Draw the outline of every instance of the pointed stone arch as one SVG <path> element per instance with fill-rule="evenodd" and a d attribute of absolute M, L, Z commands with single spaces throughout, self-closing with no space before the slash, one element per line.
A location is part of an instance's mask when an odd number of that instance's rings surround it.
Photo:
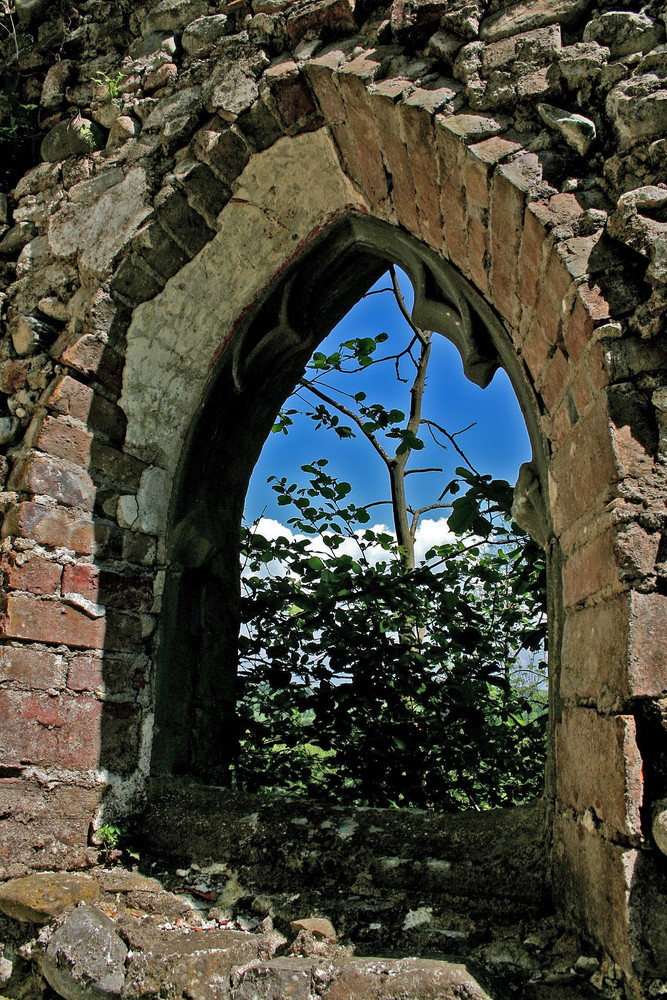
<path fill-rule="evenodd" d="M 618 527 L 610 513 L 619 483 L 646 455 L 614 427 L 605 390 L 608 377 L 602 342 L 611 316 L 606 299 L 585 271 L 598 240 L 559 235 L 583 213 L 574 196 L 553 194 L 542 182 L 540 159 L 511 140 L 492 135 L 475 142 L 478 119 L 451 120 L 366 87 L 352 64 L 339 75 L 317 58 L 306 69 L 328 127 L 283 139 L 251 157 L 218 218 L 216 236 L 167 286 L 162 294 L 136 310 L 129 332 L 122 404 L 128 416 L 127 447 L 162 471 L 168 496 L 180 449 L 202 408 L 211 376 L 227 351 L 236 384 L 264 360 L 273 372 L 293 328 L 282 316 L 290 297 L 270 297 L 290 268 L 335 225 L 349 219 L 374 220 L 391 228 L 399 244 L 404 232 L 460 275 L 457 291 L 494 317 L 481 340 L 458 344 L 470 372 L 481 381 L 500 359 L 514 379 L 534 438 L 543 441 L 539 493 L 548 500 L 548 545 L 550 564 L 551 749 L 548 786 L 553 797 L 557 848 L 553 860 L 562 904 L 575 910 L 593 935 L 605 940 L 620 964 L 629 965 L 626 846 L 640 837 L 641 768 L 634 717 L 624 709 L 627 698 L 641 694 L 627 638 L 627 656 L 614 649 L 615 679 L 609 678 L 608 643 L 588 643 L 583 670 L 580 651 L 582 629 L 628 637 L 628 598 L 618 563 Z M 189 553 L 197 551 L 202 529 L 192 523 L 205 508 L 195 503 L 175 532 Z M 255 310 L 266 301 L 282 319 L 264 335 L 252 322 Z M 604 926 L 599 924 L 600 892 L 617 893 L 616 905 L 604 908 Z M 417 276 L 418 301 L 428 317 L 433 301 Z M 271 407 L 271 415 L 297 375 L 292 369 Z M 597 712 L 597 697 L 605 688 L 611 701 Z M 488 348 L 489 327 L 495 331 L 495 353 Z M 295 344 L 297 364 L 306 359 L 300 344 Z"/>
<path fill-rule="evenodd" d="M 80 608 L 59 578 L 48 597 L 10 593 L 2 629 L 12 645 L 61 642 L 75 652 L 68 666 L 85 674 L 85 650 L 155 659 L 152 623 L 159 618 L 157 659 L 174 638 L 180 571 L 216 602 L 235 550 L 230 537 L 252 454 L 301 357 L 310 350 L 291 311 L 304 299 L 288 292 L 293 275 L 335 267 L 331 246 L 359 256 L 323 305 L 344 311 L 362 289 L 355 271 L 369 281 L 378 258 L 400 259 L 411 272 L 426 325 L 447 327 L 473 377 L 483 382 L 495 363 L 503 363 L 514 381 L 535 445 L 535 472 L 524 475 L 524 516 L 542 525 L 551 563 L 550 630 L 552 749 L 548 782 L 555 896 L 562 907 L 624 967 L 667 969 L 664 942 L 646 941 L 652 913 L 666 899 L 650 855 L 642 855 L 657 779 L 643 800 L 642 758 L 651 763 L 653 731 L 641 712 L 664 695 L 664 594 L 641 589 L 643 552 L 658 532 L 637 514 L 661 493 L 657 418 L 630 377 L 632 364 L 612 346 L 620 331 L 603 273 L 616 253 L 597 216 L 586 212 L 574 194 L 558 194 L 543 181 L 540 155 L 501 135 L 497 121 L 475 114 L 437 115 L 433 93 L 418 88 L 406 97 L 399 80 L 376 83 L 366 55 L 343 64 L 335 52 L 264 75 L 263 92 L 283 135 L 249 145 L 237 126 L 204 125 L 150 204 L 147 169 L 139 163 L 123 182 L 123 212 L 113 212 L 114 184 L 101 219 L 88 223 L 88 190 L 53 213 L 48 232 L 49 252 L 68 261 L 76 256 L 82 281 L 75 319 L 52 350 L 62 366 L 19 453 L 9 486 L 17 498 L 5 516 L 4 536 L 67 549 L 83 561 L 105 547 L 148 565 L 158 602 L 151 604 L 146 575 L 131 589 L 107 579 L 108 615 Z M 72 716 L 62 725 L 82 739 L 86 770 L 70 797 L 78 825 L 63 850 L 75 843 L 80 859 L 95 799 L 95 768 L 109 766 L 109 784 L 125 807 L 147 778 L 154 700 L 149 689 L 140 707 L 109 702 L 110 733 L 134 731 L 121 765 L 86 738 L 92 679 L 71 681 Z M 200 491 L 188 492 L 197 468 L 204 485 L 215 484 L 224 447 L 211 452 L 219 467 L 207 469 L 194 440 L 203 418 L 232 420 L 237 404 L 249 427 L 246 467 L 221 466 L 233 488 L 219 500 L 230 507 L 216 534 Z M 179 698 L 185 674 L 165 671 L 163 660 L 157 676 L 158 757 L 167 768 L 188 770 L 191 717 L 160 718 L 160 698 Z M 29 746 L 25 756 L 38 766 L 49 756 L 65 769 L 76 762 L 55 736 L 44 753 Z M 258 408 L 256 378 L 274 393 Z M 91 428 L 71 445 L 72 419 Z M 95 488 L 102 494 L 103 525 L 95 513 Z M 123 371 L 121 413 L 113 406 Z M 200 704 L 214 691 L 208 677 Z M 291 341 L 284 370 L 283 337 Z"/>

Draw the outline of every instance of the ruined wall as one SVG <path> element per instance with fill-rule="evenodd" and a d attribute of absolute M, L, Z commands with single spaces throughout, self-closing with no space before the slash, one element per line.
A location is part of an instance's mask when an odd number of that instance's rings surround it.
<path fill-rule="evenodd" d="M 195 679 L 186 671 L 202 622 L 217 630 L 229 537 L 210 528 L 216 517 L 232 530 L 244 483 L 225 466 L 222 440 L 240 413 L 248 420 L 247 453 L 261 444 L 260 398 L 277 392 L 273 371 L 313 346 L 285 281 L 336 226 L 367 218 L 385 227 L 375 241 L 380 256 L 411 261 L 425 309 L 454 308 L 472 363 L 507 365 L 532 429 L 541 524 L 550 561 L 551 761 L 548 789 L 553 806 L 554 884 L 558 903 L 624 967 L 666 975 L 664 862 L 651 833 L 653 807 L 666 796 L 664 483 L 667 402 L 664 321 L 667 232 L 667 55 L 663 7 L 575 1 L 396 0 L 387 7 L 349 0 L 161 1 L 140 6 L 91 0 L 74 8 L 47 0 L 17 0 L 17 34 L 4 40 L 5 88 L 15 75 L 14 42 L 19 46 L 19 102 L 39 104 L 41 161 L 0 198 L 3 333 L 0 389 L 7 404 L 0 423 L 4 458 L 0 706 L 2 873 L 86 864 L 88 827 L 103 801 L 109 817 L 140 807 L 150 769 L 156 682 L 166 700 L 192 696 L 197 712 L 182 724 L 216 743 L 211 718 L 220 694 L 214 673 Z M 220 405 L 200 471 L 209 491 L 182 492 L 193 433 L 211 397 Z M 430 259 L 400 243 L 401 233 L 456 269 L 465 282 L 449 287 Z M 370 251 L 375 238 L 358 228 L 352 239 Z M 170 616 L 161 616 L 165 580 L 172 589 Z M 183 581 L 201 596 L 188 606 Z"/>

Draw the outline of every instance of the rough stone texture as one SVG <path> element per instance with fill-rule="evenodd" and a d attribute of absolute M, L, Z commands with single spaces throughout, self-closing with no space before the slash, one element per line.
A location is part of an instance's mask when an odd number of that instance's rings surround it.
<path fill-rule="evenodd" d="M 110 1000 L 114 997 L 119 997 L 125 981 L 125 966 L 128 950 L 118 933 L 113 921 L 102 911 L 94 907 L 83 906 L 75 909 L 68 914 L 52 935 L 41 961 L 43 975 L 56 992 L 66 1000 Z"/>
<path fill-rule="evenodd" d="M 58 874 L 40 873 L 0 885 L 0 911 L 17 920 L 41 924 L 50 922 L 54 918 L 80 902 L 89 903 L 95 901 L 99 895 L 99 886 L 95 881 L 87 876 L 78 874 Z"/>
<path fill-rule="evenodd" d="M 341 971 L 325 995 L 328 1000 L 344 1000 L 350 996 L 363 1000 L 427 1000 L 453 1000 L 462 996 L 474 1000 L 489 1000 L 489 996 L 472 977 L 463 966 L 414 959 L 393 962 L 372 960 L 367 963 L 356 962 Z"/>
<path fill-rule="evenodd" d="M 171 0 L 109 9 L 82 4 L 70 13 L 38 0 L 18 0 L 19 98 L 39 107 L 43 162 L 15 165 L 12 191 L 0 192 L 0 391 L 7 404 L 0 419 L 3 524 L 0 701 L 2 864 L 5 872 L 27 865 L 47 869 L 85 863 L 88 828 L 104 792 L 106 816 L 128 816 L 140 806 L 147 785 L 157 685 L 168 662 L 176 675 L 164 682 L 178 704 L 197 670 L 193 651 L 171 656 L 172 556 L 199 570 L 226 551 L 218 513 L 203 490 L 192 503 L 174 484 L 206 400 L 217 392 L 229 440 L 237 435 L 241 405 L 250 428 L 297 354 L 314 346 L 307 265 L 333 276 L 318 286 L 330 310 L 350 306 L 353 267 L 326 257 L 335 227 L 352 226 L 359 277 L 371 274 L 373 253 L 412 265 L 423 317 L 442 317 L 443 288 L 474 331 L 448 327 L 470 377 L 483 384 L 498 361 L 508 370 L 522 403 L 534 446 L 541 515 L 530 516 L 549 554 L 553 730 L 558 733 L 547 793 L 554 822 L 554 897 L 563 911 L 631 976 L 667 968 L 659 870 L 646 846 L 653 805 L 666 797 L 664 730 L 646 728 L 665 698 L 665 520 L 667 236 L 665 212 L 667 101 L 664 12 L 657 5 L 594 9 L 584 0 L 498 2 L 397 0 L 386 7 L 346 0 L 255 0 L 250 6 Z M 239 501 L 229 454 L 217 443 L 210 459 L 226 477 L 225 511 Z M 1 55 L 14 72 L 12 39 L 2 34 Z M 242 444 L 248 453 L 260 445 L 258 429 Z M 157 763 L 168 771 L 179 751 Z M 454 265 L 464 282 L 438 267 Z"/>
<path fill-rule="evenodd" d="M 235 873 L 245 894 L 266 894 L 278 898 L 283 919 L 300 920 L 304 907 L 328 916 L 339 935 L 384 949 L 399 931 L 407 913 L 425 905 L 432 907 L 431 924 L 420 932 L 423 947 L 437 948 L 447 930 L 478 931 L 537 915 L 546 903 L 543 845 L 544 811 L 538 803 L 515 810 L 494 810 L 471 817 L 416 811 L 408 816 L 390 809 L 353 810 L 273 797 L 233 796 L 221 790 L 165 779 L 153 782 L 151 800 L 142 828 L 143 843 L 181 867 L 211 859 Z M 341 885 L 355 885 L 354 900 L 340 896 Z M 299 928 L 318 934 L 318 925 L 307 920 Z M 210 819 L 224 814 L 226 823 L 215 828 Z"/>

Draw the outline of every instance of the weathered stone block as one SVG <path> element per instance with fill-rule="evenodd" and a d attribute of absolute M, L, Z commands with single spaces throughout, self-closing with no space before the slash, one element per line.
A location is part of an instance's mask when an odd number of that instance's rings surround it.
<path fill-rule="evenodd" d="M 562 396 L 567 386 L 571 376 L 567 358 L 561 348 L 557 348 L 554 354 L 548 362 L 540 376 L 539 383 L 539 388 L 544 404 L 549 411 L 553 412 L 557 402 Z"/>
<path fill-rule="evenodd" d="M 223 119 L 230 122 L 249 110 L 259 96 L 259 87 L 246 61 L 233 61 L 225 58 L 215 69 L 202 88 L 202 97 L 204 105 L 209 113 L 216 113 Z"/>
<path fill-rule="evenodd" d="M 11 593 L 7 596 L 4 611 L 0 625 L 0 632 L 8 638 L 26 639 L 30 641 L 69 645 L 74 648 L 100 648 L 104 647 L 105 629 L 105 622 L 103 617 L 93 617 L 57 600 L 49 600 L 35 596 Z"/>
<path fill-rule="evenodd" d="M 100 896 L 99 884 L 89 876 L 76 873 L 56 874 L 47 872 L 11 880 L 0 887 L 0 911 L 17 920 L 40 924 L 48 923 L 79 903 L 91 903 Z"/>
<path fill-rule="evenodd" d="M 600 597 L 612 596 L 622 588 L 616 557 L 616 529 L 608 529 L 584 543 L 569 555 L 563 566 L 563 601 L 567 609 L 593 596 Z"/>
<path fill-rule="evenodd" d="M 154 32 L 168 32 L 173 33 L 181 31 L 190 23 L 207 12 L 207 5 L 205 0 L 162 0 L 143 18 L 142 27 L 142 34 L 144 38 Z"/>
<path fill-rule="evenodd" d="M 0 562 L 3 572 L 5 586 L 10 590 L 25 591 L 38 595 L 50 596 L 58 593 L 63 567 L 58 563 L 35 556 L 24 558 L 20 563 L 5 554 Z"/>
<path fill-rule="evenodd" d="M 649 73 L 635 77 L 621 83 L 610 91 L 606 101 L 606 111 L 614 126 L 619 143 L 619 150 L 623 152 L 642 142 L 646 142 L 664 136 L 667 129 L 667 91 L 657 75 Z"/>
<path fill-rule="evenodd" d="M 550 465 L 551 494 L 555 529 L 559 533 L 591 509 L 598 498 L 600 503 L 610 498 L 614 490 L 617 476 L 617 468 L 612 448 L 611 428 L 605 399 L 601 396 L 590 409 L 579 420 L 566 441 L 555 454 Z"/>
<path fill-rule="evenodd" d="M 207 165 L 196 161 L 187 160 L 180 163 L 174 171 L 175 178 L 185 191 L 189 204 L 214 228 L 217 217 L 229 198 L 231 193 L 230 189 L 224 185 L 220 181 Z"/>
<path fill-rule="evenodd" d="M 607 839 L 638 836 L 641 832 L 640 811 L 643 799 L 642 763 L 636 740 L 635 717 L 626 715 L 603 717 L 592 708 L 567 708 L 556 728 L 556 742 L 558 794 L 563 803 L 581 816 L 588 810 L 593 810 L 596 822 L 603 823 Z"/>
<path fill-rule="evenodd" d="M 120 408 L 105 397 L 96 392 L 92 387 L 76 380 L 68 374 L 57 378 L 44 394 L 42 401 L 49 409 L 78 421 L 95 430 L 101 431 L 109 440 L 116 441 L 123 438 L 125 431 L 125 415 Z"/>
<path fill-rule="evenodd" d="M 200 214 L 190 207 L 185 195 L 173 187 L 167 186 L 155 197 L 155 208 L 160 222 L 170 236 L 191 257 L 197 254 L 215 234 L 214 230 L 210 228 Z"/>
<path fill-rule="evenodd" d="M 149 187 L 145 170 L 141 167 L 133 167 L 121 181 L 110 188 L 92 205 L 73 203 L 66 204 L 50 218 L 48 230 L 49 249 L 58 257 L 78 256 L 79 270 L 93 281 L 109 278 L 114 266 L 123 254 L 128 243 L 152 214 L 152 210 L 147 203 Z"/>
<path fill-rule="evenodd" d="M 566 902 L 570 912 L 595 940 L 601 943 L 623 969 L 630 971 L 632 963 L 628 904 L 638 852 L 604 840 L 596 831 L 586 827 L 579 818 L 558 814 L 555 821 L 553 862 L 554 868 L 554 899 Z"/>
<path fill-rule="evenodd" d="M 133 306 L 154 297 L 161 291 L 162 285 L 142 264 L 141 258 L 137 255 L 128 255 L 123 261 L 115 273 L 110 285 L 111 291 Z"/>
<path fill-rule="evenodd" d="M 65 420 L 47 415 L 38 420 L 32 429 L 31 438 L 33 447 L 38 450 L 76 465 L 87 467 L 92 439 L 92 433 Z"/>
<path fill-rule="evenodd" d="M 480 25 L 480 38 L 486 42 L 494 42 L 511 36 L 556 24 L 566 25 L 577 20 L 587 9 L 587 0 L 560 0 L 550 3 L 545 0 L 529 0 L 529 2 L 513 3 L 499 11 L 483 19 Z"/>
<path fill-rule="evenodd" d="M 295 62 L 285 62 L 269 68 L 264 74 L 263 83 L 269 87 L 285 129 L 296 131 L 304 131 L 318 127 L 322 123 L 303 76 Z"/>
<path fill-rule="evenodd" d="M 44 454 L 32 453 L 22 465 L 15 469 L 10 478 L 11 488 L 37 496 L 46 496 L 65 506 L 91 510 L 95 496 L 95 487 L 90 476 L 79 467 L 69 464 L 65 460 L 52 458 Z"/>
<path fill-rule="evenodd" d="M 648 594 L 633 592 L 631 596 L 630 619 L 629 627 L 630 639 L 628 674 L 628 688 L 631 697 L 652 697 L 663 696 L 667 688 L 667 647 L 664 641 L 664 632 L 667 610 L 667 597 L 659 593 Z"/>
<path fill-rule="evenodd" d="M 116 924 L 102 910 L 84 904 L 66 915 L 51 937 L 41 960 L 41 968 L 45 978 L 58 994 L 71 1000 L 107 1000 L 120 996 L 125 978 L 125 962 L 129 950 L 118 933 Z"/>
<path fill-rule="evenodd" d="M 537 157 L 524 153 L 520 158 L 505 166 L 498 167 L 494 174 L 491 191 L 490 216 L 491 243 L 490 247 L 491 265 L 490 285 L 495 306 L 512 325 L 517 325 L 520 315 L 520 305 L 514 278 L 517 271 L 526 193 L 540 174 Z"/>
<path fill-rule="evenodd" d="M 250 158 L 250 149 L 242 133 L 216 116 L 197 132 L 193 140 L 193 151 L 207 163 L 219 179 L 228 187 L 240 174 Z"/>
<path fill-rule="evenodd" d="M 66 669 L 65 660 L 61 655 L 42 649 L 7 645 L 0 648 L 0 681 L 40 690 L 52 690 L 61 688 L 64 684 Z"/>
<path fill-rule="evenodd" d="M 451 261 L 466 275 L 470 275 L 466 205 L 465 200 L 453 192 L 460 192 L 464 189 L 465 177 L 465 151 L 455 135 L 446 129 L 446 120 L 442 115 L 435 118 L 435 128 L 436 144 L 442 188 L 441 193 L 441 206 L 444 234 L 444 249 Z"/>
<path fill-rule="evenodd" d="M 56 698 L 41 692 L 28 692 L 0 689 L 0 746 L 3 752 L 3 760 L 8 764 L 23 765 L 27 764 L 83 770 L 99 767 L 100 735 L 102 703 L 93 698 L 60 696 Z"/>
<path fill-rule="evenodd" d="M 295 43 L 299 42 L 307 33 L 313 31 L 322 36 L 335 33 L 340 34 L 354 33 L 357 27 L 355 19 L 355 0 L 307 0 L 289 13 L 287 20 L 287 30 L 291 40 Z"/>
<path fill-rule="evenodd" d="M 6 513 L 2 528 L 2 537 L 15 535 L 35 539 L 38 543 L 54 546 L 63 546 L 85 555 L 93 554 L 95 542 L 94 527 L 89 517 L 75 513 L 65 508 L 52 507 L 32 502 L 22 502 Z"/>
<path fill-rule="evenodd" d="M 630 600 L 628 594 L 623 593 L 589 607 L 569 610 L 565 617 L 562 652 L 561 691 L 563 697 L 572 702 L 578 699 L 597 699 L 613 708 L 619 709 L 628 691 L 628 645 L 630 622 Z M 642 695 L 641 685 L 633 686 L 632 695 Z"/>

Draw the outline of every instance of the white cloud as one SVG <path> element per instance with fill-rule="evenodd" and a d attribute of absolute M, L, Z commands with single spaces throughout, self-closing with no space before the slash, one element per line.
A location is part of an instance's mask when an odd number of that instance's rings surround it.
<path fill-rule="evenodd" d="M 424 519 L 420 522 L 415 539 L 415 554 L 418 565 L 423 560 L 426 552 L 434 546 L 454 541 L 456 537 L 448 526 L 445 517 L 437 519 Z M 296 534 L 287 526 L 272 518 L 261 518 L 258 522 L 255 530 L 271 541 L 283 535 L 289 541 L 307 539 L 309 551 L 320 556 L 325 556 L 331 552 L 327 545 L 326 535 L 308 536 Z M 335 551 L 339 554 L 346 554 L 357 560 L 362 556 L 362 546 L 356 538 L 347 537 Z M 379 545 L 370 545 L 366 544 L 363 548 L 366 561 L 372 565 L 387 560 L 388 552 Z M 387 534 L 395 537 L 394 531 L 385 524 L 377 523 L 360 529 L 355 533 L 358 538 L 363 539 L 364 532 L 370 528 L 373 532 Z M 275 575 L 280 572 L 279 562 L 275 561 L 264 566 L 260 575 Z"/>

